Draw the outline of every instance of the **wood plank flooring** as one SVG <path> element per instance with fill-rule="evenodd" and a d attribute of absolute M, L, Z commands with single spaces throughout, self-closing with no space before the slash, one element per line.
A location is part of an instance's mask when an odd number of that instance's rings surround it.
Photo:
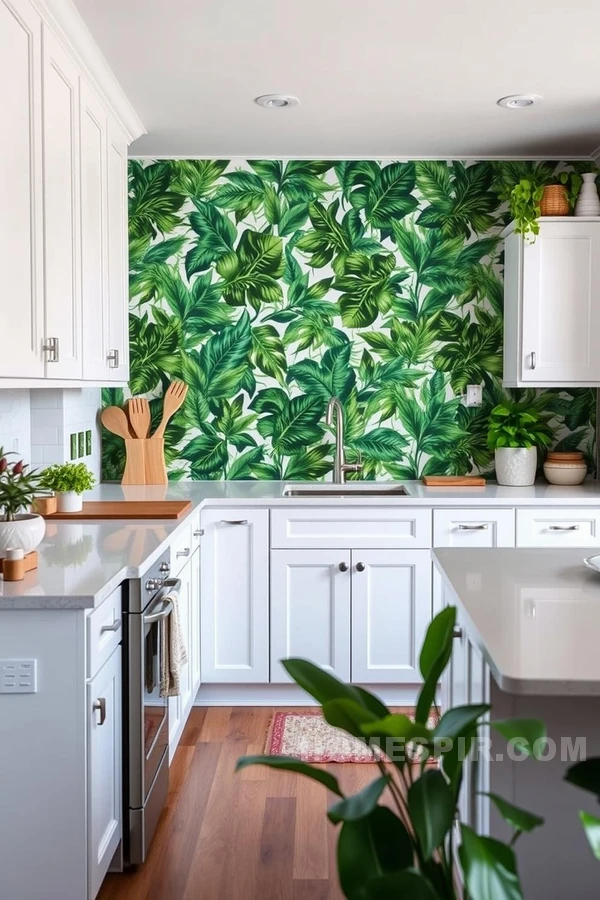
<path fill-rule="evenodd" d="M 252 767 L 235 775 L 235 762 L 241 755 L 262 753 L 272 708 L 193 708 L 171 768 L 169 798 L 146 864 L 130 874 L 108 875 L 98 900 L 344 900 L 338 885 L 335 855 L 337 831 L 326 819 L 325 812 L 332 799 L 322 787 L 292 773 L 280 772 L 263 767 Z M 336 775 L 344 789 L 354 793 L 378 775 L 375 765 L 330 764 L 324 767 Z"/>

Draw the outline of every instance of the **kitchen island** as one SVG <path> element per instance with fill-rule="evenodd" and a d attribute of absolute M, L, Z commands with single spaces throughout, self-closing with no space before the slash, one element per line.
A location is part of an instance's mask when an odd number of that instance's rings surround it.
<path fill-rule="evenodd" d="M 600 755 L 600 654 L 597 647 L 600 630 L 600 574 L 586 568 L 582 560 L 594 552 L 581 549 L 441 549 L 434 550 L 433 560 L 442 582 L 444 604 L 457 606 L 457 624 L 452 659 L 445 679 L 442 702 L 445 707 L 478 702 L 491 703 L 491 720 L 511 718 L 541 718 L 546 724 L 549 742 L 542 761 L 518 760 L 498 733 L 486 730 L 480 752 L 467 765 L 461 797 L 461 818 L 483 833 L 506 840 L 511 834 L 482 792 L 491 792 L 546 818 L 544 826 L 520 838 L 516 848 L 524 895 L 529 900 L 569 897 L 585 900 L 599 897 L 600 863 L 593 856 L 577 817 L 579 809 L 598 814 L 594 797 L 564 782 L 564 771 L 578 759 Z"/>

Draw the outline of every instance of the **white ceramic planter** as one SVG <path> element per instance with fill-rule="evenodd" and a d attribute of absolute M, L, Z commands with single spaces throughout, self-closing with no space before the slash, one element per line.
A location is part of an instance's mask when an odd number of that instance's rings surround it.
<path fill-rule="evenodd" d="M 42 541 L 45 533 L 46 527 L 45 521 L 41 516 L 33 514 L 19 514 L 14 521 L 6 521 L 0 518 L 0 558 L 4 557 L 7 549 L 22 549 L 24 553 L 28 553 L 35 549 Z"/>
<path fill-rule="evenodd" d="M 499 448 L 495 450 L 495 457 L 496 477 L 499 484 L 506 486 L 529 486 L 534 484 L 537 465 L 537 451 L 536 447 L 528 448 Z"/>
<path fill-rule="evenodd" d="M 57 506 L 58 512 L 67 513 L 77 512 L 82 510 L 83 502 L 82 494 L 71 491 L 57 493 Z"/>
<path fill-rule="evenodd" d="M 586 173 L 582 175 L 583 183 L 575 207 L 575 216 L 596 216 L 600 215 L 600 200 L 596 185 L 596 173 Z"/>

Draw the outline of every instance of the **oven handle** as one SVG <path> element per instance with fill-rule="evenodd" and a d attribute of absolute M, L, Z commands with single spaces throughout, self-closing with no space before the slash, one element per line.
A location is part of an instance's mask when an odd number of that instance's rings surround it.
<path fill-rule="evenodd" d="M 173 591 L 178 592 L 181 588 L 181 579 L 172 578 L 164 581 L 163 586 L 156 599 L 156 602 L 153 607 L 153 611 L 145 614 L 143 618 L 144 624 L 152 624 L 167 618 L 173 610 L 173 603 L 169 600 L 165 601 L 165 597 Z"/>

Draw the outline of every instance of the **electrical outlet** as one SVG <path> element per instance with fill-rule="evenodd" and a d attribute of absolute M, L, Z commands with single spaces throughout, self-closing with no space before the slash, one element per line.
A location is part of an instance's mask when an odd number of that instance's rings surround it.
<path fill-rule="evenodd" d="M 467 386 L 466 390 L 465 405 L 468 407 L 481 407 L 483 400 L 483 389 L 481 384 L 472 384 Z"/>
<path fill-rule="evenodd" d="M 37 660 L 33 659 L 0 659 L 0 693 L 8 694 L 27 693 L 37 693 Z"/>

